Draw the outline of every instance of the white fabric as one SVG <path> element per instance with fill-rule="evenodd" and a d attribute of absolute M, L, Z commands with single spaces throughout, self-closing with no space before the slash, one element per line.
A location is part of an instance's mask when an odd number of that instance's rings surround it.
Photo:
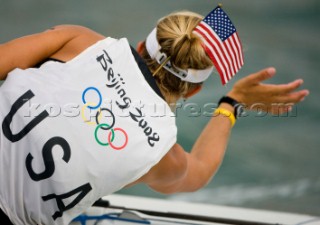
<path fill-rule="evenodd" d="M 48 62 L 39 69 L 15 70 L 9 74 L 7 79 L 0 88 L 0 117 L 2 126 L 0 138 L 0 207 L 8 216 L 14 224 L 55 224 L 64 225 L 94 203 L 99 198 L 114 192 L 142 176 L 165 155 L 176 141 L 176 132 L 175 118 L 166 102 L 153 91 L 146 81 L 134 59 L 126 39 L 115 40 L 110 37 L 90 47 L 74 59 L 66 63 Z M 4 122 L 14 102 L 29 90 L 35 95 L 28 100 L 24 99 L 24 103 L 13 116 L 9 126 L 14 136 L 42 112 L 45 110 L 50 114 L 19 139 L 12 142 L 3 132 L 8 124 Z M 95 117 L 100 107 L 102 110 L 97 122 L 111 125 L 113 120 L 108 111 L 101 108 L 112 110 L 115 117 L 114 126 L 114 139 L 111 143 L 116 147 L 126 145 L 122 150 L 115 150 L 110 145 L 102 146 L 95 140 L 95 132 L 97 125 Z M 54 138 L 65 140 L 70 148 L 70 155 L 66 154 L 66 147 L 53 142 L 54 146 L 44 147 L 46 143 Z M 59 211 L 56 198 L 61 198 L 64 207 L 70 207 L 54 220 L 53 215 Z M 101 142 L 107 142 L 109 131 L 99 128 L 96 133 Z M 99 104 L 100 98 L 96 90 L 100 91 L 102 103 L 99 108 L 90 110 L 85 105 L 86 101 L 93 106 Z M 48 177 L 40 177 L 38 181 L 31 177 L 32 171 L 36 176 L 47 172 Z M 31 169 L 27 169 L 27 161 L 31 156 Z M 88 187 L 92 188 L 86 194 L 81 188 Z M 79 200 L 75 206 L 71 207 L 77 198 Z M 123 130 L 128 134 L 127 143 Z M 48 170 L 54 164 L 53 172 Z M 53 157 L 46 160 L 44 155 Z"/>
<path fill-rule="evenodd" d="M 202 70 L 198 70 L 189 68 L 188 70 L 184 70 L 177 67 L 173 67 L 171 64 L 170 59 L 163 67 L 167 70 L 172 74 L 180 78 L 181 80 L 193 83 L 200 83 L 204 81 L 209 77 L 213 70 L 213 66 L 206 69 Z M 157 30 L 155 27 L 148 36 L 146 40 L 146 48 L 151 58 L 156 60 L 159 64 L 161 64 L 167 59 L 167 55 L 164 53 L 160 51 L 162 47 L 158 44 L 156 33 L 157 35 Z"/>

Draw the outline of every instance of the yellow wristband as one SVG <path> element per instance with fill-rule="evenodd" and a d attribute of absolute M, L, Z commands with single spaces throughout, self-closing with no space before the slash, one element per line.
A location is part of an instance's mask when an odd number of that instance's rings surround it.
<path fill-rule="evenodd" d="M 228 117 L 231 123 L 231 126 L 235 126 L 234 125 L 236 121 L 234 114 L 228 110 L 223 108 L 217 108 L 214 113 L 214 115 L 221 115 L 219 114 L 226 116 L 224 117 Z"/>

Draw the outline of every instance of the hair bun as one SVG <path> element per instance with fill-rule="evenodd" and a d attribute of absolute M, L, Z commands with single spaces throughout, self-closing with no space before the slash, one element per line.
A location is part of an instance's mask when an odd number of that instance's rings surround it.
<path fill-rule="evenodd" d="M 202 39 L 192 32 L 193 30 L 203 18 L 201 15 L 187 11 L 183 11 L 170 14 L 159 20 L 157 26 L 157 40 L 161 47 L 161 51 L 167 54 L 167 56 L 171 56 L 170 61 L 172 65 L 184 69 L 192 68 L 195 69 L 205 69 L 213 65 L 211 60 L 207 55 L 202 46 Z M 196 84 L 184 81 L 173 75 L 165 69 L 161 69 L 154 77 L 161 90 L 169 96 L 176 96 L 180 97 L 187 93 L 195 87 L 197 87 L 202 84 Z M 146 50 L 143 57 L 146 58 L 147 64 L 152 73 L 160 67 L 156 60 L 151 59 Z"/>

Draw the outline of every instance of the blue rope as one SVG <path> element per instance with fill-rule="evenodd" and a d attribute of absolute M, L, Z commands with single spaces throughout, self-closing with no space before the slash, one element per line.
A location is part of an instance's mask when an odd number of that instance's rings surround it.
<path fill-rule="evenodd" d="M 80 215 L 74 219 L 73 220 L 72 222 L 80 222 L 81 224 L 82 225 L 86 225 L 86 221 L 91 220 L 97 220 L 97 221 L 106 219 L 109 220 L 116 220 L 129 222 L 143 224 L 151 224 L 151 222 L 146 220 L 136 220 L 132 219 L 120 218 L 116 215 L 109 214 L 105 214 L 97 216 L 91 216 L 82 214 Z"/>

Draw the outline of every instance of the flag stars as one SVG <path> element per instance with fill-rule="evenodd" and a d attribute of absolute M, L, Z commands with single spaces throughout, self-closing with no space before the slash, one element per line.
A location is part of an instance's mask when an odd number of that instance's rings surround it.
<path fill-rule="evenodd" d="M 224 11 L 220 8 L 217 8 L 207 16 L 204 20 L 204 22 L 208 24 L 217 34 L 222 40 L 222 41 L 229 37 L 231 35 L 236 31 L 232 23 Z"/>

